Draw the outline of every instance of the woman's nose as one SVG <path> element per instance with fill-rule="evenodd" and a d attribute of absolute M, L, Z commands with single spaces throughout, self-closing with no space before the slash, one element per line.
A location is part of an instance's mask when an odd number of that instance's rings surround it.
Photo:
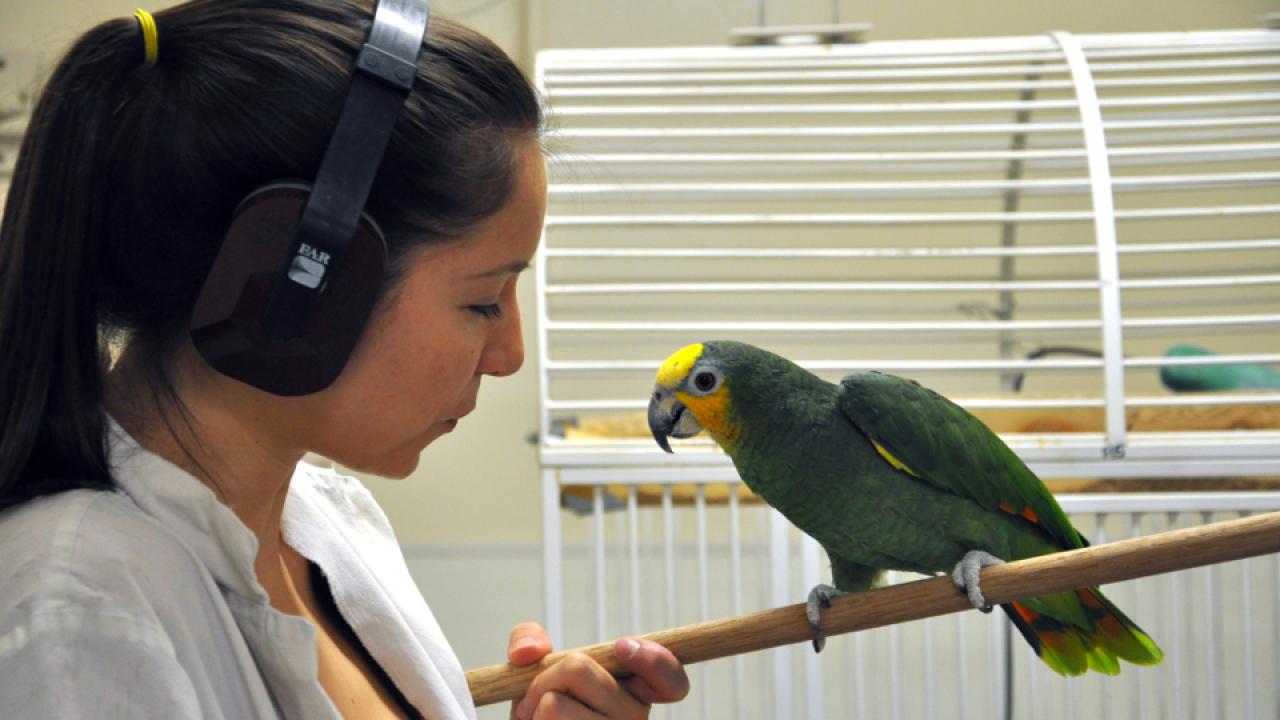
<path fill-rule="evenodd" d="M 524 359 L 524 348 L 520 314 L 518 305 L 513 302 L 494 327 L 481 362 L 480 370 L 482 374 L 503 377 L 513 374 L 522 366 Z"/>

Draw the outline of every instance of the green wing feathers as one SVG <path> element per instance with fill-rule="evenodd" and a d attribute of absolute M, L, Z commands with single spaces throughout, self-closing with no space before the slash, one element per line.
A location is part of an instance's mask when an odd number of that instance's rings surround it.
<path fill-rule="evenodd" d="M 1064 676 L 1077 676 L 1090 669 L 1109 675 L 1116 675 L 1120 673 L 1119 658 L 1138 665 L 1155 665 L 1163 660 L 1163 653 L 1150 637 L 1126 616 L 1097 589 L 1083 589 L 1076 591 L 1032 600 L 1026 603 L 1011 603 L 1001 607 L 1039 657 L 1053 670 Z M 1068 622 L 1038 611 L 1032 605 L 1057 604 L 1065 602 L 1077 604 L 1085 622 Z"/>
<path fill-rule="evenodd" d="M 987 509 L 1005 511 L 1025 517 L 1043 528 L 1065 550 L 1084 546 L 1083 541 L 1047 488 L 1010 448 L 977 418 L 949 400 L 911 380 L 875 372 L 850 374 L 841 381 L 840 410 L 858 429 L 917 476 L 934 485 L 971 498 Z"/>

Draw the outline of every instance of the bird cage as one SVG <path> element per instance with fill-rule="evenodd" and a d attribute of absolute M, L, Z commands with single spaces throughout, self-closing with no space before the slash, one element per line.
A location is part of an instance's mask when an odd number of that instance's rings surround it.
<path fill-rule="evenodd" d="M 720 527 L 740 545 L 752 532 L 739 507 L 752 501 L 727 458 L 704 437 L 682 442 L 667 456 L 649 439 L 643 413 L 659 362 L 685 343 L 716 339 L 744 340 L 786 356 L 830 380 L 868 368 L 914 378 L 964 406 L 992 427 L 1054 491 L 1268 489 L 1280 470 L 1280 114 L 1280 31 L 1076 35 L 809 45 L 546 51 L 538 55 L 536 77 L 548 105 L 551 184 L 544 241 L 536 261 L 542 472 L 548 625 L 560 643 L 576 632 L 565 623 L 566 548 L 581 539 L 589 549 L 588 598 L 604 605 L 615 560 L 633 599 L 616 604 L 621 622 L 598 610 L 588 639 L 702 619 L 709 603 L 680 618 L 676 549 L 685 538 L 699 555 L 695 583 L 720 576 L 707 540 Z M 1280 507 L 1276 492 L 1252 495 L 1138 495 L 1063 505 L 1087 514 L 1094 534 L 1144 532 L 1146 511 L 1165 520 Z M 789 566 L 816 567 L 816 552 L 766 540 L 774 589 L 764 605 L 803 600 L 786 575 Z M 1245 691 L 1215 689 L 1197 697 L 1211 717 Z M 588 511 L 596 519 L 580 530 L 565 526 L 565 507 Z M 648 583 L 642 570 L 651 551 L 669 569 Z M 606 540 L 609 509 L 619 508 L 616 547 Z M 666 614 L 645 616 L 643 593 L 652 593 Z M 784 717 L 788 702 L 776 688 L 772 717 Z M 758 537 L 784 537 L 775 517 Z M 670 520 L 684 507 L 694 514 L 683 528 Z M 1109 527 L 1109 511 L 1137 525 Z M 723 521 L 705 514 L 722 506 L 730 512 Z M 645 549 L 646 532 L 667 549 Z M 738 585 L 749 570 L 728 570 Z"/>

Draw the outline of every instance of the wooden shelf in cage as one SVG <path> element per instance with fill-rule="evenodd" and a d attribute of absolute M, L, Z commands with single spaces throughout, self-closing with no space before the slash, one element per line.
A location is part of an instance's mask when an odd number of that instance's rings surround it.
<path fill-rule="evenodd" d="M 1189 432 L 1243 430 L 1280 430 L 1280 397 L 1274 404 L 1232 404 L 1129 408 L 1126 412 L 1126 425 L 1129 432 Z M 1260 477 L 1126 478 L 1122 480 L 1102 478 L 1043 479 L 1053 493 L 1228 491 L 1280 490 L 1280 477 Z M 970 411 L 997 433 L 1100 433 L 1105 429 L 1103 408 L 977 408 Z M 585 442 L 650 437 L 644 413 L 637 412 L 583 419 L 565 427 L 565 440 Z M 708 484 L 703 491 L 707 504 L 725 504 L 735 490 L 741 503 L 760 503 L 760 499 L 744 486 L 732 488 L 719 484 Z M 636 485 L 638 505 L 660 505 L 663 500 L 663 486 L 659 484 Z M 697 488 L 691 483 L 672 486 L 671 494 L 673 505 L 689 505 L 696 502 Z M 563 489 L 563 495 L 578 499 L 574 504 L 592 500 L 593 488 L 589 486 L 570 486 Z M 612 497 L 611 505 L 627 501 L 628 485 L 603 485 L 603 491 Z"/>

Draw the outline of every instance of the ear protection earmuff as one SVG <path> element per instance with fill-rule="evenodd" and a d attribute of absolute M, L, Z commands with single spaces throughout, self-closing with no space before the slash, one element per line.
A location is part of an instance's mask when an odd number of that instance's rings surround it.
<path fill-rule="evenodd" d="M 388 262 L 385 240 L 376 222 L 362 211 L 392 131 L 413 85 L 429 15 L 428 0 L 378 0 L 370 33 L 357 59 L 342 112 L 312 185 L 293 181 L 272 182 L 253 191 L 238 206 L 191 315 L 191 337 L 198 352 L 216 371 L 281 397 L 305 395 L 327 388 L 341 373 L 378 298 Z"/>

